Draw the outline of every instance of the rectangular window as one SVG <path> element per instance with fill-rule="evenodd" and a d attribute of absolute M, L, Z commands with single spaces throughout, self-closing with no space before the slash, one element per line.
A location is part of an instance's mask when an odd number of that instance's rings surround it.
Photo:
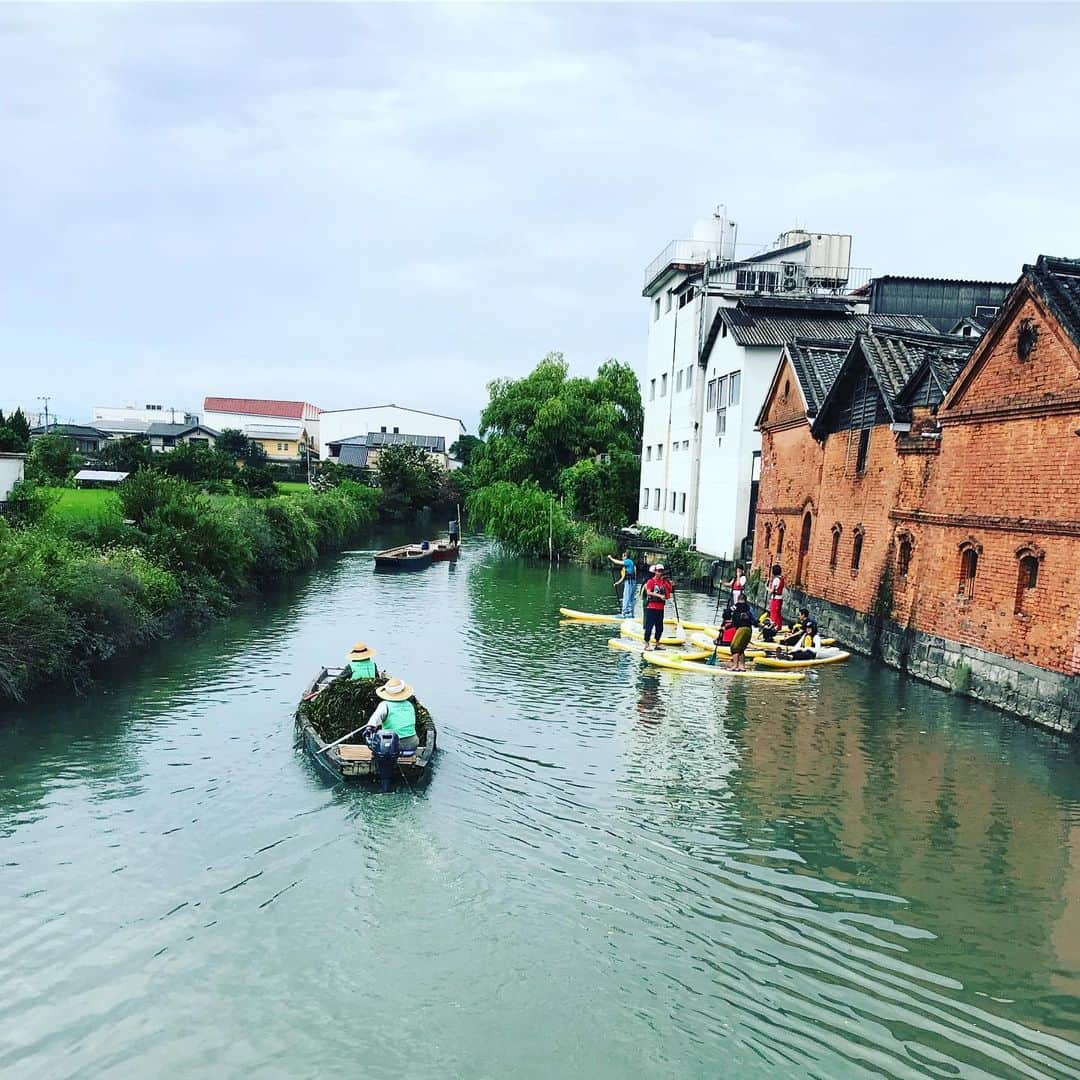
<path fill-rule="evenodd" d="M 661 508 L 660 493 L 660 489 L 656 488 L 654 490 L 654 503 L 655 509 L 659 510 Z"/>
<path fill-rule="evenodd" d="M 393 433 L 395 434 L 399 434 L 399 427 L 395 426 L 393 429 Z"/>
<path fill-rule="evenodd" d="M 728 376 L 722 376 L 717 381 L 717 393 L 716 408 L 724 407 L 726 403 Z"/>
<path fill-rule="evenodd" d="M 672 306 L 672 290 L 668 290 L 666 294 L 666 311 L 670 313 Z"/>
<path fill-rule="evenodd" d="M 649 490 L 646 486 L 643 490 L 643 502 L 642 504 L 644 508 L 648 508 L 649 504 Z"/>
<path fill-rule="evenodd" d="M 657 444 L 657 459 L 658 461 L 663 459 L 663 444 Z"/>
<path fill-rule="evenodd" d="M 387 428 L 385 425 L 380 428 L 381 433 L 385 433 L 387 432 Z"/>
<path fill-rule="evenodd" d="M 682 368 L 678 370 L 676 378 L 676 386 L 675 388 L 676 392 L 681 392 L 683 385 L 684 372 Z"/>
<path fill-rule="evenodd" d="M 707 397 L 706 406 L 710 411 L 716 407 L 716 379 L 711 379 L 707 385 Z"/>
<path fill-rule="evenodd" d="M 726 408 L 719 408 L 716 412 L 716 436 L 722 436 L 726 434 Z"/>
<path fill-rule="evenodd" d="M 673 513 L 676 509 L 676 501 L 677 497 L 676 492 L 672 491 L 671 494 L 671 504 L 670 508 Z"/>
<path fill-rule="evenodd" d="M 693 382 L 693 365 L 687 365 L 686 372 L 685 385 L 687 389 L 691 389 Z"/>
<path fill-rule="evenodd" d="M 683 444 L 683 449 L 684 451 L 689 450 L 690 443 L 689 440 L 684 440 L 682 446 Z"/>
<path fill-rule="evenodd" d="M 656 378 L 650 380 L 650 401 L 655 400 L 656 394 Z"/>
<path fill-rule="evenodd" d="M 650 445 L 646 447 L 646 461 L 651 463 L 652 457 L 652 446 Z"/>
<path fill-rule="evenodd" d="M 688 289 L 682 293 L 679 298 L 679 307 L 680 309 L 686 306 L 693 298 L 693 289 Z"/>
<path fill-rule="evenodd" d="M 685 492 L 681 494 L 680 513 L 685 515 L 686 509 L 686 494 Z"/>
<path fill-rule="evenodd" d="M 858 447 L 856 461 L 856 473 L 860 475 L 864 473 L 866 468 L 871 429 L 869 428 L 863 428 L 859 433 Z"/>
<path fill-rule="evenodd" d="M 660 316 L 660 309 L 661 301 L 659 297 L 654 300 L 653 311 L 653 318 L 655 322 Z"/>
<path fill-rule="evenodd" d="M 741 389 L 741 372 L 732 372 L 729 377 L 730 390 L 729 395 L 729 405 L 739 405 Z"/>
<path fill-rule="evenodd" d="M 666 373 L 661 376 L 661 383 L 660 396 L 662 397 L 667 395 L 667 387 L 668 377 Z"/>

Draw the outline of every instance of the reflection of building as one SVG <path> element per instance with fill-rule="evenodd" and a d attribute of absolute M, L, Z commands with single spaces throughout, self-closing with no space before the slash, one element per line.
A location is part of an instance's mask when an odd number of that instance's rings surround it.
<path fill-rule="evenodd" d="M 467 432 L 463 422 L 456 418 L 393 405 L 323 411 L 320 418 L 320 445 L 323 458 L 332 458 L 331 443 L 340 446 L 370 437 L 368 433 L 406 437 L 412 439 L 424 437 L 443 440 L 441 454 L 446 454 L 457 440 Z"/>
<path fill-rule="evenodd" d="M 954 683 L 962 667 L 974 695 L 1062 730 L 1075 730 L 1080 720 L 1080 577 L 1080 440 L 1080 262 L 1040 257 L 1011 290 L 996 321 L 980 340 L 878 332 L 859 335 L 852 344 L 801 339 L 785 350 L 758 420 L 764 443 L 754 562 L 761 567 L 779 561 L 803 592 L 835 606 L 826 614 L 854 644 L 874 633 L 886 657 L 937 683 Z"/>
<path fill-rule="evenodd" d="M 638 519 L 642 525 L 657 527 L 691 540 L 704 552 L 735 557 L 752 531 L 760 440 L 754 425 L 782 346 L 801 334 L 850 339 L 872 325 L 932 331 L 925 319 L 901 314 L 869 315 L 867 301 L 847 294 L 849 286 L 865 283 L 869 272 L 850 266 L 851 236 L 790 229 L 765 251 L 750 255 L 737 255 L 734 224 L 718 214 L 710 222 L 698 224 L 693 241 L 675 241 L 647 267 L 643 294 L 650 302 L 647 370 L 643 384 L 644 426 Z"/>

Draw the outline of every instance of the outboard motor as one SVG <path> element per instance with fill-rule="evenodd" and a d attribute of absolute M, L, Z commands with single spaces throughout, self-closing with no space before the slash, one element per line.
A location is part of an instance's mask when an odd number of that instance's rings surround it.
<path fill-rule="evenodd" d="M 400 752 L 400 741 L 396 732 L 380 729 L 368 735 L 367 741 L 372 753 L 380 786 L 380 791 L 386 794 L 389 790 L 394 768 L 397 762 Z"/>

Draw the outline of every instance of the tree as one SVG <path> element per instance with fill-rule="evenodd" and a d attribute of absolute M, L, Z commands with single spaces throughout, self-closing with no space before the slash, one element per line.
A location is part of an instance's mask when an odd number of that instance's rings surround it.
<path fill-rule="evenodd" d="M 380 450 L 377 467 L 380 495 L 380 509 L 386 517 L 400 519 L 422 508 L 434 505 L 438 499 L 443 472 L 428 453 L 419 447 L 408 445 L 391 445 Z"/>
<path fill-rule="evenodd" d="M 131 472 L 150 466 L 153 460 L 153 454 L 144 438 L 132 436 L 116 440 L 111 440 L 98 452 L 97 457 L 100 463 L 116 470 Z"/>
<path fill-rule="evenodd" d="M 0 410 L 0 451 L 20 453 L 27 451 L 30 440 L 30 429 L 28 421 L 22 412 L 21 408 L 17 408 L 6 420 Z"/>
<path fill-rule="evenodd" d="M 78 461 L 72 442 L 63 434 L 39 435 L 31 441 L 26 467 L 27 477 L 39 483 L 61 486 L 69 483 L 77 465 Z"/>
<path fill-rule="evenodd" d="M 182 442 L 174 449 L 163 454 L 154 456 L 154 466 L 164 474 L 192 482 L 228 479 L 236 474 L 236 466 L 231 458 L 215 448 L 188 442 Z"/>
<path fill-rule="evenodd" d="M 449 447 L 449 456 L 461 462 L 463 467 L 467 469 L 470 466 L 475 449 L 483 445 L 483 441 L 476 436 L 466 434 L 461 436 Z"/>
<path fill-rule="evenodd" d="M 277 493 L 277 488 L 270 469 L 264 466 L 249 466 L 240 470 L 234 478 L 233 483 L 236 489 L 253 498 L 269 497 Z"/>
<path fill-rule="evenodd" d="M 544 558 L 551 553 L 558 555 L 569 553 L 576 545 L 574 527 L 555 498 L 531 480 L 521 484 L 499 481 L 473 493 L 468 500 L 469 521 L 519 554 Z"/>
<path fill-rule="evenodd" d="M 610 454 L 583 460 L 563 471 L 560 478 L 560 487 L 567 500 L 567 509 L 573 518 L 591 523 L 600 533 L 612 533 L 635 517 L 637 502 L 637 489 L 640 466 L 639 456 L 623 450 L 615 450 Z"/>

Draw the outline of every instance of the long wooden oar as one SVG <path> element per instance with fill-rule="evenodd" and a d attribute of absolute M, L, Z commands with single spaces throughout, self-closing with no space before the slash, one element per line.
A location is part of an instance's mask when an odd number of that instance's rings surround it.
<path fill-rule="evenodd" d="M 344 742 L 351 737 L 364 729 L 367 725 L 365 724 L 350 732 L 333 742 L 324 746 L 315 753 L 321 754 L 331 749 Z"/>

